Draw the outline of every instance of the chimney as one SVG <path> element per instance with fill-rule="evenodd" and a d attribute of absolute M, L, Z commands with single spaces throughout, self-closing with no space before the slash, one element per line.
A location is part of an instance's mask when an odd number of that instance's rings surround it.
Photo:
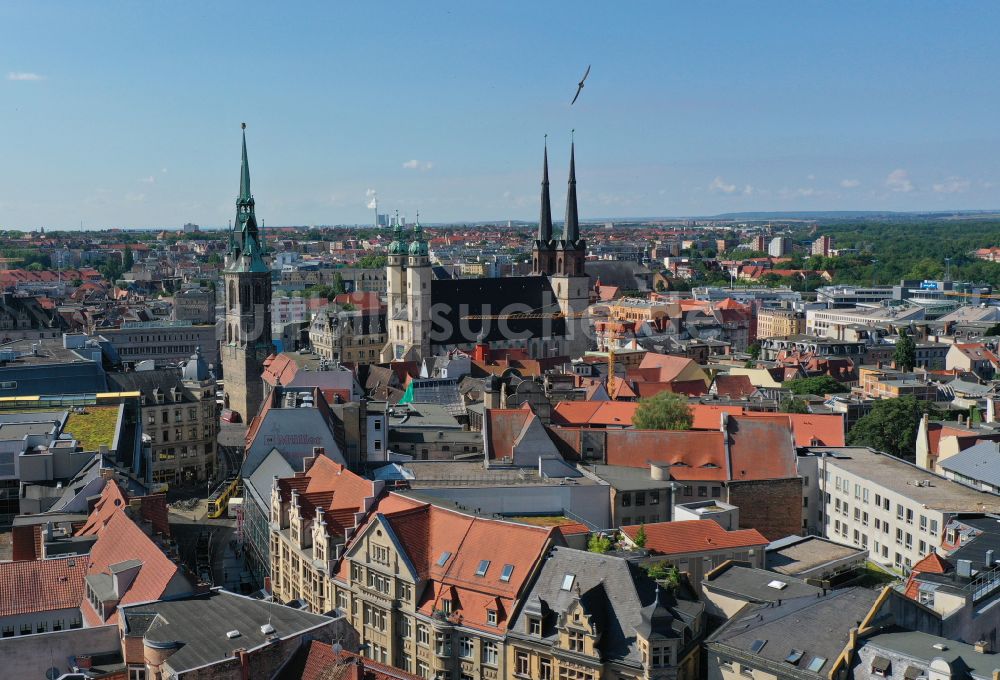
<path fill-rule="evenodd" d="M 974 643 L 974 648 L 976 652 L 982 654 L 986 654 L 991 653 L 991 645 L 989 640 L 979 640 Z M 994 671 L 994 675 L 995 677 L 998 671 Z"/>
<path fill-rule="evenodd" d="M 986 568 L 989 569 L 995 567 L 995 553 L 993 549 L 988 549 L 990 550 L 986 550 L 985 556 Z"/>
<path fill-rule="evenodd" d="M 240 662 L 241 672 L 241 680 L 250 680 L 250 668 L 249 653 L 243 648 L 236 650 Z"/>

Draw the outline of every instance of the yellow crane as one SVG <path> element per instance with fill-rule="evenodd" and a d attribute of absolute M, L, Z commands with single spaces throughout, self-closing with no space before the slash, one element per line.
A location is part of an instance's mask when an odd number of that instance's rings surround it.
<path fill-rule="evenodd" d="M 943 295 L 947 296 L 962 297 L 974 297 L 990 299 L 1000 299 L 1000 295 L 990 294 L 970 293 L 955 291 L 943 291 Z"/>

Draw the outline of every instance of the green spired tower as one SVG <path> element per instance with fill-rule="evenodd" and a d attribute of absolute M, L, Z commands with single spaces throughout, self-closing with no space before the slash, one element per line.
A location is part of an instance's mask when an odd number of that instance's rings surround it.
<path fill-rule="evenodd" d="M 230 232 L 229 246 L 222 278 L 225 289 L 225 335 L 222 341 L 222 365 L 227 405 L 247 423 L 257 414 L 264 396 L 262 376 L 263 362 L 273 351 L 271 332 L 271 272 L 264 259 L 266 249 L 261 231 L 258 227 L 254 210 L 254 199 L 250 190 L 250 179 L 244 122 L 240 188 L 236 204 L 236 220 Z"/>

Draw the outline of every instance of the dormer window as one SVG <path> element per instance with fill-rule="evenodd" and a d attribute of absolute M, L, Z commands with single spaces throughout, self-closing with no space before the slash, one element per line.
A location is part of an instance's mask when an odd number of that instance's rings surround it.
<path fill-rule="evenodd" d="M 528 617 L 528 631 L 530 635 L 535 636 L 541 636 L 542 624 L 541 619 L 533 617 Z"/>

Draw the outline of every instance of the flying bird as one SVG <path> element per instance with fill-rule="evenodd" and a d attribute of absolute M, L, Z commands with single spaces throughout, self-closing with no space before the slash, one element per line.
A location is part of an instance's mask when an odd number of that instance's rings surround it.
<path fill-rule="evenodd" d="M 575 103 L 581 92 L 584 87 L 584 83 L 588 76 L 591 68 L 589 64 L 581 80 L 578 84 L 578 88 L 574 97 L 571 103 L 571 107 Z"/>

